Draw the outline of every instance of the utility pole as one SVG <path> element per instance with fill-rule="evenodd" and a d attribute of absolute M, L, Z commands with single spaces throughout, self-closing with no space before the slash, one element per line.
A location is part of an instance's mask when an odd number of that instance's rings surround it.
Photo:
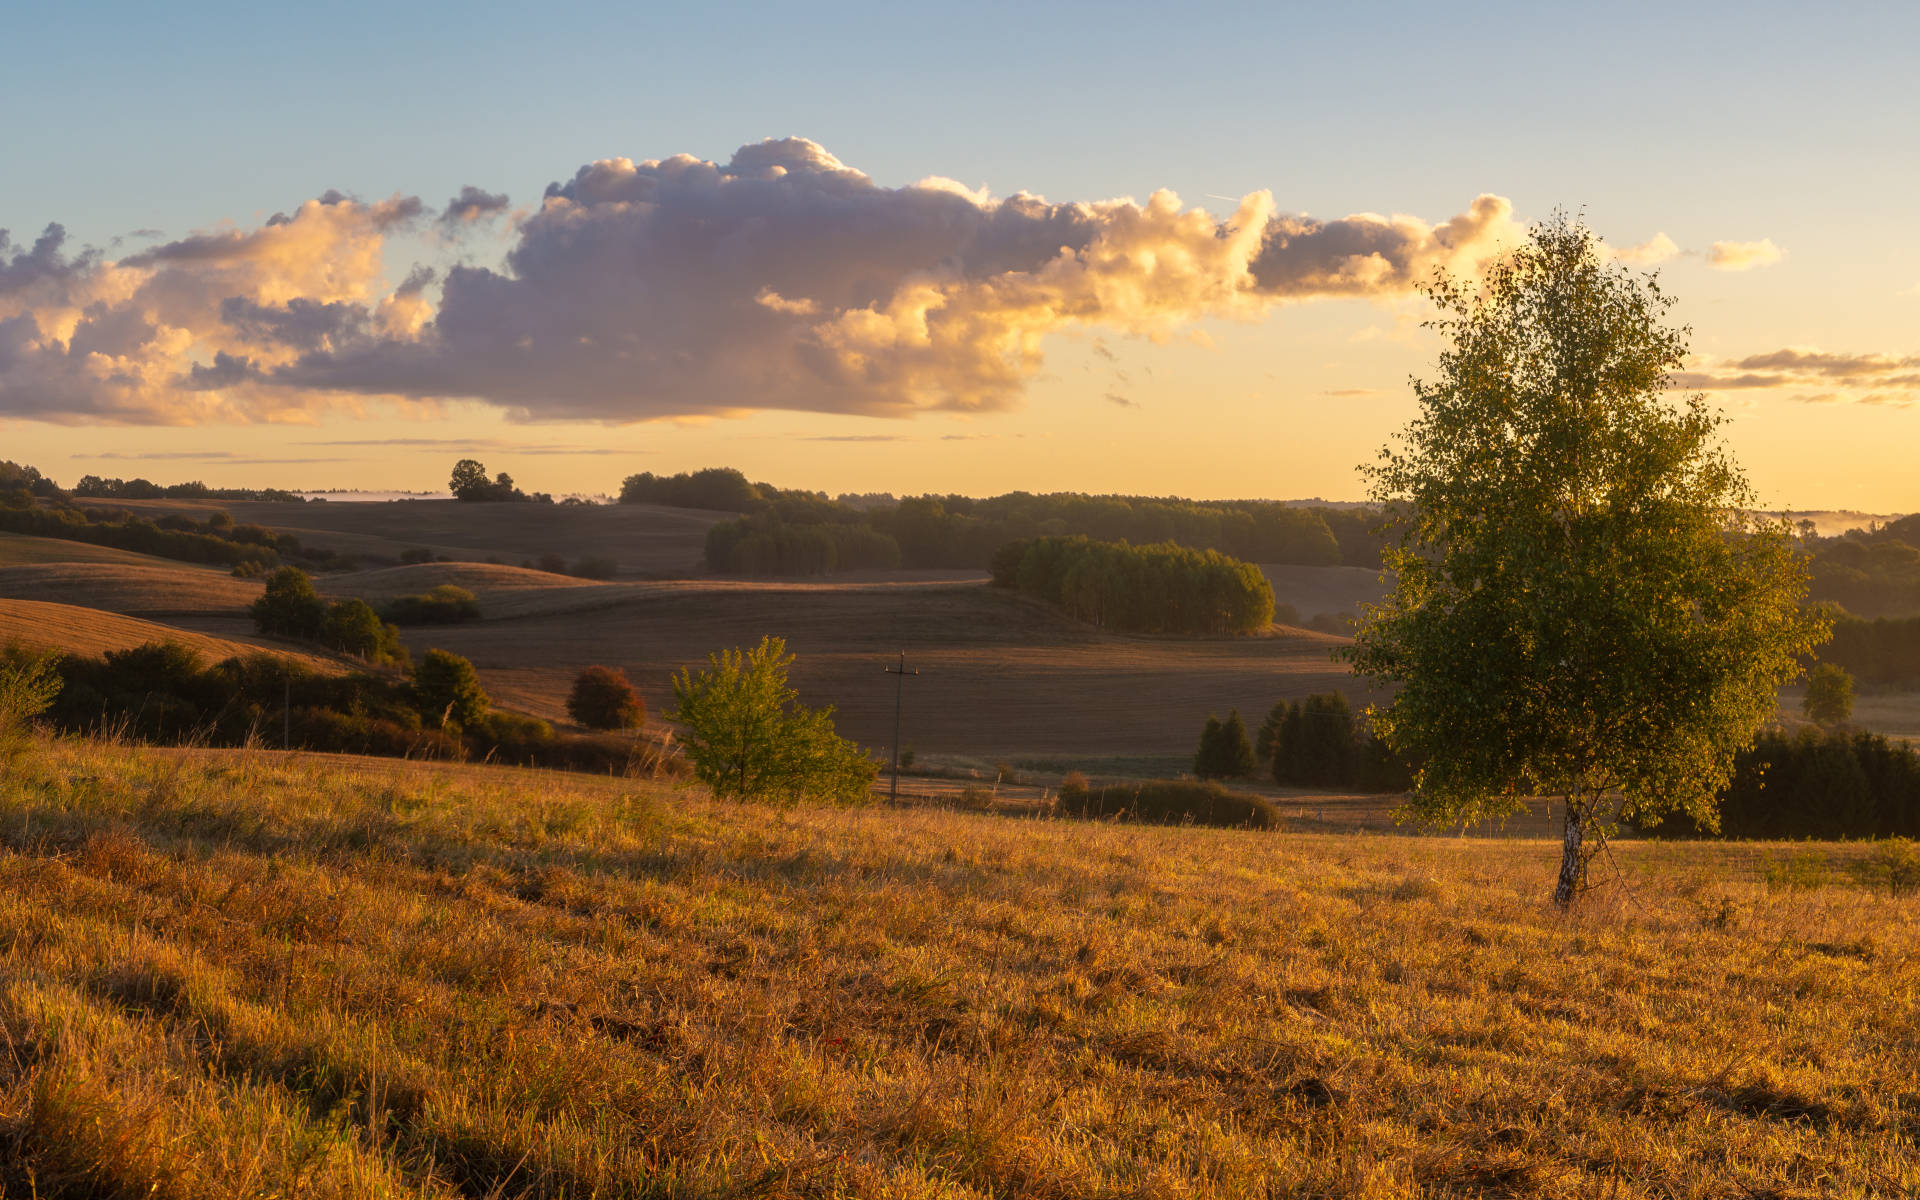
<path fill-rule="evenodd" d="M 920 672 L 916 669 L 909 671 L 905 666 L 904 650 L 900 654 L 898 667 L 885 667 L 883 672 L 896 675 L 896 710 L 892 749 L 890 803 L 896 803 L 898 791 L 901 713 L 904 678 L 909 675 L 917 676 Z"/>

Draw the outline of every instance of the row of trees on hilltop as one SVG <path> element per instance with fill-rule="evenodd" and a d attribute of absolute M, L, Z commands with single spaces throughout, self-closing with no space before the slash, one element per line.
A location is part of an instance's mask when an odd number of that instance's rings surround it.
<path fill-rule="evenodd" d="M 1016 492 L 994 497 L 862 495 L 838 497 L 756 483 L 732 468 L 714 468 L 668 476 L 640 473 L 624 480 L 619 501 L 697 508 L 742 514 L 710 532 L 706 565 L 717 573 L 806 574 L 873 567 L 985 569 L 996 549 L 1010 541 L 1049 536 L 1076 536 L 1141 544 L 1168 542 L 1196 549 L 1212 549 L 1248 561 L 1301 565 L 1378 566 L 1377 514 L 1367 509 L 1295 506 L 1271 501 L 1194 501 L 1166 498 Z"/>
<path fill-rule="evenodd" d="M 1116 631 L 1164 634 L 1250 634 L 1269 626 L 1275 610 L 1271 586 L 1257 567 L 1211 550 L 1196 550 L 1172 544 L 1133 546 L 1126 543 L 1097 542 L 1083 537 L 1047 537 L 1008 543 L 991 556 L 993 585 L 1017 590 L 1056 606 L 1074 618 Z"/>

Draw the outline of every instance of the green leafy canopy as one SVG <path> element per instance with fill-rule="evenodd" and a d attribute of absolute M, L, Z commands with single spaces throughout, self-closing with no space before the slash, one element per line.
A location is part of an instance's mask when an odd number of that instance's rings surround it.
<path fill-rule="evenodd" d="M 699 776 L 718 796 L 753 800 L 794 801 L 808 798 L 854 803 L 867 797 L 877 766 L 858 746 L 834 733 L 831 707 L 817 710 L 804 707 L 786 681 L 793 660 L 781 638 L 765 637 L 751 652 L 733 649 L 709 655 L 706 671 L 683 669 L 672 679 L 676 705 L 669 718 L 684 725 L 683 749 Z"/>
<path fill-rule="evenodd" d="M 1778 685 L 1798 673 L 1798 660 L 1827 635 L 1825 617 L 1804 607 L 1808 577 L 1787 525 L 1754 518 L 1752 491 L 1716 434 L 1724 419 L 1699 394 L 1677 396 L 1667 388 L 1685 353 L 1687 330 L 1663 324 L 1672 302 L 1654 276 L 1635 274 L 1607 258 L 1597 237 L 1577 220 L 1557 214 L 1488 271 L 1479 289 L 1443 276 L 1427 290 L 1441 313 L 1431 324 L 1447 341 L 1434 379 L 1413 382 L 1421 414 L 1367 471 L 1384 511 L 1393 591 L 1367 612 L 1347 655 L 1356 671 L 1397 689 L 1372 718 L 1380 737 L 1419 767 L 1408 810 L 1430 824 L 1506 816 L 1535 794 L 1566 797 L 1571 818 L 1603 836 L 1615 819 L 1650 822 L 1679 811 L 1710 829 L 1735 756 L 1774 709 Z"/>

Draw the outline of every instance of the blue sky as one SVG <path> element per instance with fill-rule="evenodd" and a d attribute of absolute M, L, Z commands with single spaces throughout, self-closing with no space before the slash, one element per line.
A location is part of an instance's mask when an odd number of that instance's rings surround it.
<path fill-rule="evenodd" d="M 10 14 L 0 221 L 20 246 L 51 221 L 114 256 L 149 242 L 111 240 L 147 228 L 173 239 L 226 222 L 247 228 L 335 187 L 370 201 L 405 192 L 436 206 L 468 183 L 535 203 L 542 188 L 599 158 L 691 155 L 724 163 L 737 147 L 766 137 L 805 136 L 888 188 L 939 175 L 1004 196 L 1025 189 L 1059 202 L 1145 195 L 1164 186 L 1224 217 L 1244 193 L 1269 188 L 1280 213 L 1406 213 L 1441 222 L 1487 191 L 1511 198 L 1518 220 L 1576 206 L 1618 246 L 1665 234 L 1685 250 L 1768 238 L 1786 253 L 1776 266 L 1736 274 L 1668 267 L 1698 350 L 1729 360 L 1793 346 L 1896 358 L 1920 353 L 1920 248 L 1911 225 L 1920 166 L 1920 89 L 1912 85 L 1920 6 L 1649 5 L 1639 6 L 1222 6 L 1199 12 L 1132 4 L 453 7 L 97 4 Z M 1915 485 L 1794 463 L 1794 448 L 1822 439 L 1920 442 L 1920 410 L 1765 398 L 1737 416 L 1733 438 L 1765 490 L 1793 492 L 1801 503 L 1920 508 Z M 1199 379 L 1313 376 L 1260 402 L 1305 411 L 1348 370 L 1383 390 L 1431 355 L 1415 340 L 1361 370 L 1318 347 L 1397 325 L 1399 303 L 1337 301 L 1324 313 L 1289 307 L 1226 331 Z M 895 448 L 850 442 L 797 460 L 792 437 L 856 437 L 867 425 L 781 415 L 705 427 L 618 427 L 657 456 L 748 460 L 841 477 L 837 486 L 911 488 Z M 1385 403 L 1293 470 L 1309 486 L 1271 491 L 1353 492 L 1351 451 L 1378 444 L 1411 410 Z M 1051 354 L 1004 434 L 1056 432 L 1074 347 Z M 954 449 L 922 460 L 931 485 L 977 491 L 1007 482 Z M 289 435 L 277 424 L 206 433 L 231 460 L 242 443 L 281 456 Z M 11 421 L 4 435 L 49 457 L 74 440 L 73 428 Z M 1057 485 L 1160 490 L 1151 473 L 1088 470 Z M 443 417 L 477 439 L 519 436 L 485 409 Z M 1191 405 L 1177 424 L 1233 423 L 1235 412 Z M 396 456 L 378 460 L 413 483 L 441 472 Z M 1193 489 L 1219 472 L 1167 472 L 1163 487 Z M 387 284 L 406 274 L 406 247 L 388 247 Z M 497 266 L 498 243 L 459 251 Z M 1252 471 L 1229 473 L 1236 492 L 1259 482 Z M 1329 452 L 1342 466 L 1298 474 Z"/>

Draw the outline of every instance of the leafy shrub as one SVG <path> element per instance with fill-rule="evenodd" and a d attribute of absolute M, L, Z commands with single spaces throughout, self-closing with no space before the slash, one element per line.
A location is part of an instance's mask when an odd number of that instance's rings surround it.
<path fill-rule="evenodd" d="M 1227 827 L 1277 829 L 1282 825 L 1278 808 L 1262 797 L 1228 790 L 1214 782 L 1156 781 L 1147 783 L 1069 789 L 1063 785 L 1059 797 L 1059 809 L 1065 815 L 1089 818 L 1113 818 L 1155 823 L 1187 823 Z"/>
<path fill-rule="evenodd" d="M 403 665 L 407 660 L 406 648 L 400 643 L 397 627 L 385 621 L 363 600 L 352 598 L 336 602 L 327 608 L 318 633 L 318 640 L 328 648 L 357 656 L 377 665 Z"/>
<path fill-rule="evenodd" d="M 64 686 L 59 670 L 60 655 L 50 652 L 30 652 L 17 642 L 10 642 L 0 653 L 0 763 L 10 762 L 25 749 L 31 722 L 51 708 Z"/>
<path fill-rule="evenodd" d="M 309 640 L 318 639 L 327 614 L 327 605 L 318 594 L 309 576 L 297 567 L 282 567 L 268 578 L 264 592 L 248 609 L 258 632 L 267 635 Z"/>
<path fill-rule="evenodd" d="M 1806 691 L 1802 706 L 1803 714 L 1816 724 L 1827 727 L 1844 725 L 1852 715 L 1854 696 L 1854 680 L 1844 668 L 1831 663 L 1819 663 L 1809 672 Z"/>
<path fill-rule="evenodd" d="M 599 580 L 610 580 L 617 575 L 617 564 L 612 558 L 603 556 L 586 556 L 574 563 L 573 574 L 580 578 Z"/>
<path fill-rule="evenodd" d="M 1879 842 L 1875 849 L 1873 864 L 1893 895 L 1898 896 L 1911 895 L 1920 890 L 1920 844 L 1906 837 L 1894 837 Z"/>
<path fill-rule="evenodd" d="M 681 745 L 697 776 L 719 796 L 753 800 L 792 801 L 811 798 L 853 803 L 868 798 L 877 765 L 856 745 L 834 733 L 831 707 L 814 711 L 801 705 L 786 681 L 793 660 L 782 639 L 766 637 L 752 651 L 730 650 L 710 655 L 706 671 L 681 670 L 673 679 L 676 707 L 668 716 L 687 728 Z"/>
<path fill-rule="evenodd" d="M 399 561 L 406 565 L 414 565 L 430 563 L 434 558 L 433 552 L 427 548 L 419 547 L 404 549 L 399 556 Z"/>
<path fill-rule="evenodd" d="M 569 716 L 578 724 L 596 730 L 636 730 L 645 723 L 646 707 L 622 671 L 604 666 L 590 666 L 578 673 L 572 686 L 566 705 Z"/>
<path fill-rule="evenodd" d="M 560 554 L 548 552 L 541 555 L 537 561 L 537 569 L 550 574 L 565 574 L 567 567 L 566 561 Z"/>
<path fill-rule="evenodd" d="M 479 619 L 481 612 L 476 596 L 470 590 L 449 584 L 441 584 L 424 593 L 398 597 L 388 602 L 381 611 L 385 619 L 397 625 L 408 626 L 454 624 Z"/>
<path fill-rule="evenodd" d="M 437 727 L 461 730 L 473 724 L 487 713 L 489 701 L 469 660 L 445 651 L 434 649 L 426 652 L 412 679 L 413 700 L 424 721 Z"/>

